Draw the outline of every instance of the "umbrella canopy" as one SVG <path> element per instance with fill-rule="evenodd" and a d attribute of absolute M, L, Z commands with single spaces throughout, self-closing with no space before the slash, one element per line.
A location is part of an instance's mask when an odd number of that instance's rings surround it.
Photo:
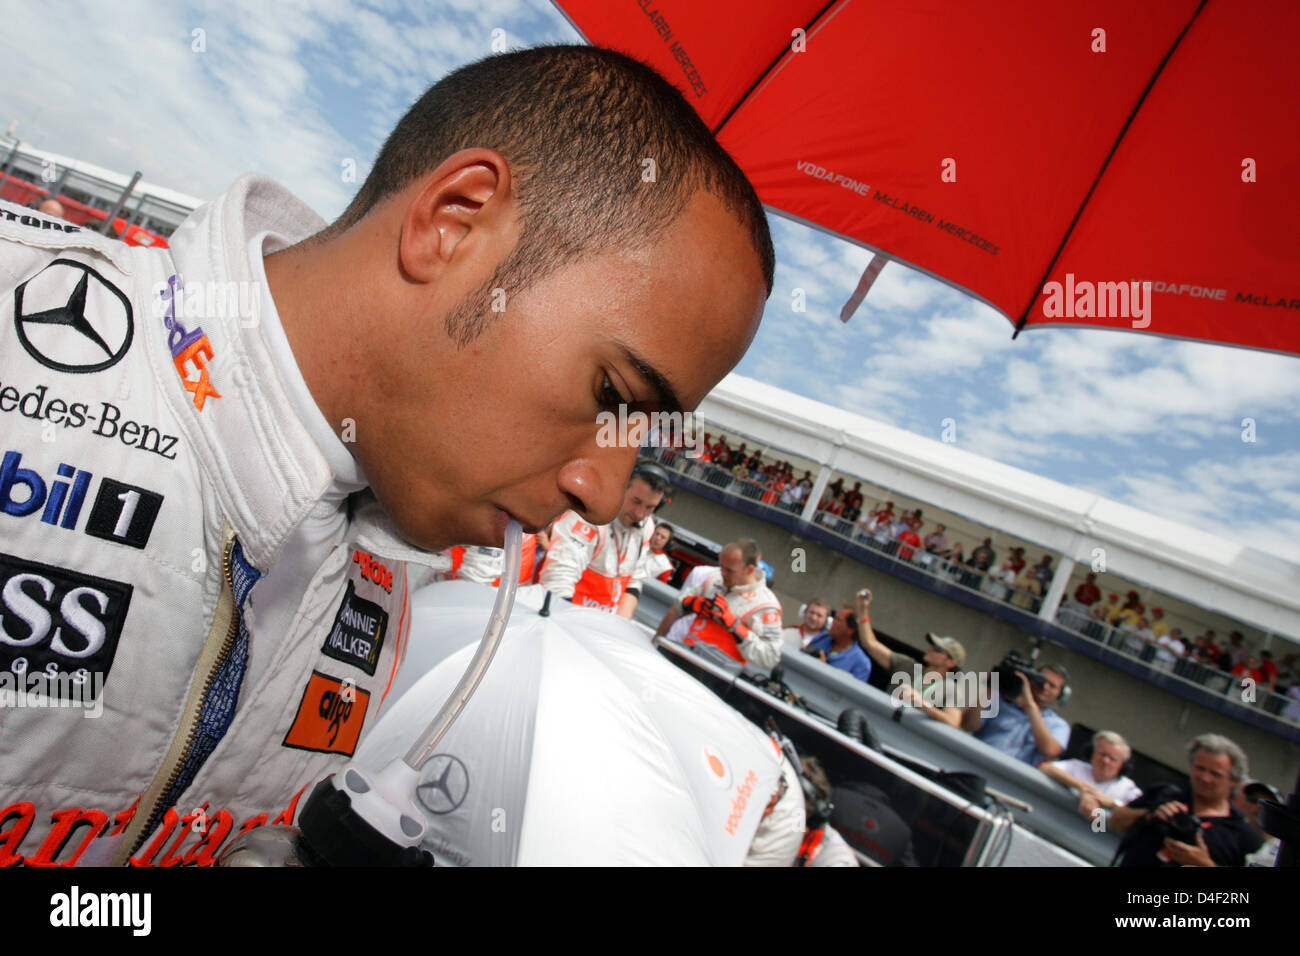
<path fill-rule="evenodd" d="M 493 663 L 465 709 L 422 769 L 417 797 L 430 829 L 425 845 L 442 865 L 737 865 L 744 860 L 781 771 L 775 743 L 699 683 L 662 658 L 636 626 L 611 614 L 559 603 L 546 618 L 537 613 L 545 590 L 535 587 L 519 590 L 515 609 Z M 355 760 L 379 768 L 403 754 L 430 720 L 467 666 L 494 596 L 491 588 L 459 580 L 425 588 L 412 599 L 412 638 L 394 689 L 400 697 L 359 746 Z"/>
<path fill-rule="evenodd" d="M 601 0 L 556 0 L 589 42 L 627 52 L 653 65 L 680 88 L 751 179 L 766 206 L 912 265 L 989 303 L 1016 323 L 1103 326 L 1300 353 L 1300 74 L 1293 62 L 1300 33 L 1300 5 L 1288 0 L 1171 0 L 1159 3 L 1100 0 L 1071 4 L 925 2 L 921 0 L 656 0 L 614 4 Z"/>

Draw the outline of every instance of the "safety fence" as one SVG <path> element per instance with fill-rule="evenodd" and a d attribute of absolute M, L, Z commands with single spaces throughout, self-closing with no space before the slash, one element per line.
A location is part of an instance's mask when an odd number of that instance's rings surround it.
<path fill-rule="evenodd" d="M 1300 726 L 1300 700 L 1274 693 L 1259 685 L 1241 686 L 1242 679 L 1184 656 L 1179 657 L 1130 631 L 1094 620 L 1078 606 L 1066 601 L 1057 611 L 1055 623 L 1086 639 L 1126 657 L 1154 676 L 1170 677 L 1210 690 L 1242 705 L 1255 708 L 1285 723 Z M 813 522 L 847 543 L 870 548 L 897 564 L 919 570 L 938 583 L 954 586 L 1036 615 L 1051 579 L 1040 583 L 1041 592 L 1029 591 L 999 577 L 998 569 L 985 570 L 959 560 L 950 559 L 890 536 L 889 528 L 869 529 L 866 517 L 853 522 L 824 510 L 815 511 Z M 681 475 L 707 484 L 720 492 L 742 498 L 777 512 L 800 515 L 806 502 L 781 499 L 781 495 L 757 481 L 736 474 L 707 461 L 686 456 L 667 448 L 651 448 L 643 452 Z"/>

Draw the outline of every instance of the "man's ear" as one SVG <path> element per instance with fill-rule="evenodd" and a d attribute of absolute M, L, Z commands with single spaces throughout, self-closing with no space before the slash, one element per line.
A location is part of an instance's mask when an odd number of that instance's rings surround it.
<path fill-rule="evenodd" d="M 458 151 L 420 180 L 404 214 L 399 246 L 399 256 L 404 272 L 415 281 L 427 282 L 437 277 L 456 256 L 471 254 L 483 243 L 512 231 L 514 212 L 511 196 L 511 173 L 505 158 L 493 150 L 478 148 Z"/>

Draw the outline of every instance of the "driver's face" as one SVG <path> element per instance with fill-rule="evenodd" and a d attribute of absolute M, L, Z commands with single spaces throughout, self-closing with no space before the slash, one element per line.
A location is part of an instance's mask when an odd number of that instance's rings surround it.
<path fill-rule="evenodd" d="M 568 264 L 508 300 L 499 314 L 485 300 L 486 329 L 461 349 L 446 336 L 443 319 L 453 302 L 436 313 L 375 320 L 378 327 L 399 329 L 396 340 L 352 343 L 349 348 L 383 350 L 370 365 L 384 369 L 379 379 L 351 384 L 374 398 L 366 422 L 358 419 L 354 449 L 375 491 L 409 541 L 434 550 L 457 544 L 502 545 L 507 512 L 533 531 L 572 507 L 594 525 L 623 516 L 624 492 L 639 449 L 625 442 L 598 441 L 597 415 L 627 402 L 630 411 L 671 411 L 655 374 L 690 412 L 739 360 L 754 336 L 767 294 L 758 257 L 741 223 L 712 195 L 700 191 L 659 239 L 629 249 L 612 249 Z M 484 283 L 514 244 L 504 230 L 474 244 L 463 240 L 466 276 L 447 273 L 457 298 Z"/>

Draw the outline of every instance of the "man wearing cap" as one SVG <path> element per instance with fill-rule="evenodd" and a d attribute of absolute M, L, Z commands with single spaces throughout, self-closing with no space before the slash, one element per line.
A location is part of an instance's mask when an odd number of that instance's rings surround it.
<path fill-rule="evenodd" d="M 1098 602 L 1093 607 L 1089 614 L 1095 620 L 1108 625 L 1110 621 L 1120 610 L 1118 594 L 1110 593 L 1105 603 Z"/>
<path fill-rule="evenodd" d="M 1073 596 L 1075 602 L 1086 609 L 1091 609 L 1093 605 L 1101 599 L 1101 590 L 1095 585 L 1096 573 L 1088 573 L 1084 582 L 1077 587 Z"/>
<path fill-rule="evenodd" d="M 955 706 L 938 706 L 933 703 L 935 694 L 930 689 L 964 668 L 966 653 L 963 645 L 955 639 L 928 633 L 925 638 L 929 646 L 921 662 L 904 653 L 891 650 L 876 637 L 870 623 L 869 610 L 873 595 L 869 589 L 862 589 L 856 597 L 856 614 L 859 643 L 870 659 L 890 672 L 892 685 L 900 685 L 898 675 L 905 675 L 901 683 L 904 705 L 920 708 L 926 716 L 954 727 L 960 727 L 961 709 Z"/>
<path fill-rule="evenodd" d="M 1149 628 L 1155 639 L 1158 639 L 1166 635 L 1170 632 L 1170 624 L 1164 617 L 1164 612 L 1162 608 L 1154 606 L 1151 610 L 1151 617 L 1149 621 Z"/>
<path fill-rule="evenodd" d="M 1241 785 L 1233 794 L 1232 805 L 1266 840 L 1259 849 L 1245 856 L 1245 866 L 1275 867 L 1280 840 L 1263 829 L 1259 821 L 1259 800 L 1267 799 L 1280 804 L 1284 802 L 1280 793 L 1270 785 L 1258 780 L 1249 780 Z"/>

